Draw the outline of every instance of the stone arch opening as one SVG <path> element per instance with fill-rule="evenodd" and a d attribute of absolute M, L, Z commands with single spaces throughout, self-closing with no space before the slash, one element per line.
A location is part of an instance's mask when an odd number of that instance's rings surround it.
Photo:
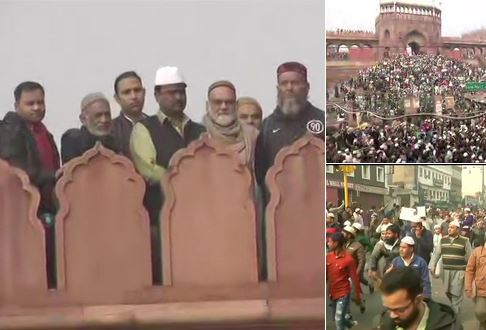
<path fill-rule="evenodd" d="M 388 29 L 387 28 L 384 32 L 384 38 L 385 40 L 389 40 L 390 38 L 390 33 Z"/>
<path fill-rule="evenodd" d="M 348 46 L 343 44 L 344 45 L 340 45 L 338 48 L 338 52 L 341 53 L 349 53 L 349 48 Z"/>
<path fill-rule="evenodd" d="M 421 33 L 415 30 L 407 34 L 407 36 L 405 37 L 407 52 L 410 51 L 410 55 L 417 55 L 421 53 L 422 49 L 425 45 L 426 44 L 426 40 L 425 36 Z"/>

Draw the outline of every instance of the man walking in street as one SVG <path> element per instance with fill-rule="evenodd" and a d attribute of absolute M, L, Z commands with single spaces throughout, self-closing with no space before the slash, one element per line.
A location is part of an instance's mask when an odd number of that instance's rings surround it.
<path fill-rule="evenodd" d="M 472 249 L 468 238 L 459 235 L 459 230 L 460 226 L 459 221 L 455 220 L 449 223 L 449 235 L 442 238 L 439 246 L 434 252 L 430 262 L 429 267 L 431 274 L 435 274 L 435 268 L 440 257 L 442 257 L 443 269 L 442 275 L 447 297 L 451 303 L 453 308 L 458 315 L 464 296 L 464 279 L 466 266 L 472 251 Z"/>
<path fill-rule="evenodd" d="M 332 312 L 337 330 L 345 330 L 355 325 L 351 321 L 346 319 L 346 312 L 350 299 L 351 288 L 350 283 L 350 278 L 355 288 L 355 300 L 356 304 L 361 305 L 361 292 L 358 277 L 356 271 L 356 264 L 353 258 L 346 251 L 344 247 L 345 241 L 345 236 L 341 233 L 333 233 L 328 241 L 328 246 L 331 252 L 326 255 L 326 278 L 328 285 Z"/>
<path fill-rule="evenodd" d="M 411 224 L 411 236 L 415 242 L 415 246 L 414 253 L 418 256 L 422 257 L 426 261 L 427 265 L 430 262 L 431 254 L 433 250 L 433 236 L 432 232 L 426 229 L 423 224 L 421 218 L 417 217 Z"/>
<path fill-rule="evenodd" d="M 388 269 L 390 265 L 392 260 L 396 257 L 400 255 L 400 242 L 399 238 L 400 228 L 394 224 L 389 226 L 386 230 L 385 235 L 385 241 L 379 241 L 375 246 L 371 255 L 370 260 L 370 268 L 369 277 L 373 278 L 375 281 L 380 280 L 383 276 L 384 271 Z"/>
<path fill-rule="evenodd" d="M 380 324 L 377 329 L 382 330 L 407 330 L 411 329 L 420 330 L 463 330 L 463 327 L 459 321 L 457 315 L 451 307 L 431 300 L 424 302 L 422 295 L 423 289 L 421 285 L 421 278 L 419 273 L 412 267 L 403 267 L 401 268 L 393 269 L 384 276 L 381 288 L 383 295 L 383 306 L 385 309 L 381 316 Z"/>
<path fill-rule="evenodd" d="M 467 297 L 474 299 L 475 309 L 475 313 L 480 325 L 478 330 L 486 330 L 486 254 L 486 250 L 484 244 L 482 246 L 476 247 L 473 251 L 467 263 L 465 277 L 465 289 Z M 473 281 L 475 285 L 475 293 L 473 289 Z"/>
<path fill-rule="evenodd" d="M 485 236 L 486 232 L 485 225 L 483 220 L 479 220 L 478 222 L 477 220 L 476 227 L 471 231 L 470 238 L 471 244 L 473 248 L 480 247 L 484 245 L 485 241 Z"/>
<path fill-rule="evenodd" d="M 386 271 L 388 272 L 392 269 L 400 268 L 405 267 L 410 267 L 417 270 L 421 278 L 421 282 L 423 290 L 422 294 L 425 301 L 429 300 L 431 297 L 431 283 L 429 274 L 428 265 L 423 258 L 415 254 L 415 248 L 416 244 L 413 238 L 409 236 L 405 236 L 407 237 L 402 238 L 400 244 L 400 256 L 393 259 L 390 268 Z"/>

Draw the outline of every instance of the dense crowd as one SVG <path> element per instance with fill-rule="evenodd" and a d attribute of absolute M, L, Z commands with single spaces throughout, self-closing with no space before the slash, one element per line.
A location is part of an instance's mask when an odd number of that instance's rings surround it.
<path fill-rule="evenodd" d="M 485 118 L 477 115 L 486 110 L 486 105 L 466 97 L 465 82 L 486 80 L 485 71 L 466 63 L 441 56 L 420 55 L 410 57 L 400 56 L 390 59 L 359 72 L 358 76 L 335 87 L 334 97 L 346 104 L 351 104 L 351 111 L 363 111 L 361 121 L 367 123 L 357 127 L 350 127 L 350 123 L 346 120 L 347 114 L 344 108 L 335 107 L 333 111 L 338 118 L 342 118 L 335 127 L 330 127 L 327 131 L 327 161 L 339 163 L 344 162 L 479 162 L 486 160 L 486 151 L 483 147 L 483 137 L 486 132 Z M 415 96 L 419 101 L 418 113 L 433 113 L 435 109 L 435 95 L 454 96 L 455 106 L 450 112 L 446 107 L 446 102 L 442 102 L 442 113 L 454 118 L 436 117 L 425 119 L 399 117 L 405 115 L 404 99 L 408 96 Z M 381 120 L 384 118 L 397 118 L 394 120 Z M 376 116 L 382 118 L 377 121 Z"/>
<path fill-rule="evenodd" d="M 326 207 L 326 232 L 328 251 L 326 259 L 326 270 L 328 286 L 328 294 L 337 330 L 350 328 L 358 323 L 352 319 L 350 304 L 351 297 L 360 307 L 362 313 L 366 312 L 363 296 L 362 283 L 372 295 L 378 288 L 383 296 L 383 305 L 388 308 L 375 323 L 380 324 L 379 329 L 395 329 L 395 325 L 407 329 L 415 322 L 420 324 L 424 308 L 432 311 L 423 322 L 429 324 L 428 329 L 462 329 L 458 316 L 461 311 L 464 295 L 473 298 L 472 283 L 477 278 L 481 279 L 486 275 L 484 270 L 476 268 L 476 263 L 486 257 L 485 242 L 486 229 L 485 222 L 486 213 L 483 209 L 459 208 L 452 211 L 428 208 L 425 215 L 415 216 L 407 221 L 402 219 L 400 205 L 363 210 L 359 205 L 345 208 L 344 203 L 337 207 L 329 203 Z M 476 316 L 480 322 L 480 329 L 486 329 L 486 309 L 480 309 L 486 302 L 486 285 L 476 281 Z M 410 290 L 409 295 L 413 302 L 414 312 L 393 313 L 387 305 L 393 302 L 400 304 L 400 289 Z M 444 282 L 445 292 L 440 292 L 448 297 L 450 305 L 438 304 L 432 296 L 431 278 L 440 276 Z M 435 327 L 434 322 L 439 322 L 437 318 L 447 320 L 448 327 Z M 408 281 L 417 282 L 413 289 Z M 401 275 L 408 274 L 403 279 Z M 407 296 L 401 298 L 404 302 Z"/>

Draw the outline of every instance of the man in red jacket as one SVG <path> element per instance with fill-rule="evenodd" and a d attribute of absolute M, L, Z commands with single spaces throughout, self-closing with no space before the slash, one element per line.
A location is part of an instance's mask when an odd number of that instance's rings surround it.
<path fill-rule="evenodd" d="M 352 280 L 355 288 L 355 300 L 356 304 L 361 305 L 361 292 L 359 279 L 356 270 L 356 264 L 352 256 L 344 250 L 345 239 L 343 234 L 339 232 L 332 234 L 327 243 L 331 252 L 326 255 L 326 277 L 328 284 L 330 298 L 331 302 L 330 306 L 332 310 L 337 330 L 344 330 L 353 326 L 350 320 L 345 319 L 347 307 L 350 302 L 350 298 L 351 288 L 349 278 Z"/>

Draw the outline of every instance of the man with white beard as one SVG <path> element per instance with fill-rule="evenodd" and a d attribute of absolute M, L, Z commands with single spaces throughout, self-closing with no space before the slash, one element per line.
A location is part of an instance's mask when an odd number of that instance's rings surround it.
<path fill-rule="evenodd" d="M 308 101 L 309 85 L 307 78 L 307 69 L 303 64 L 296 62 L 287 62 L 279 66 L 277 70 L 277 106 L 273 113 L 263 121 L 260 133 L 257 140 L 255 158 L 255 169 L 257 181 L 262 187 L 264 184 L 265 176 L 268 170 L 274 163 L 275 157 L 280 149 L 291 144 L 303 136 L 307 133 L 311 133 L 320 138 L 324 141 L 324 112 L 314 106 Z"/>
<path fill-rule="evenodd" d="M 239 157 L 242 163 L 247 164 L 252 170 L 254 162 L 254 154 L 256 139 L 258 135 L 258 130 L 252 126 L 241 124 L 238 119 L 237 110 L 237 101 L 236 90 L 233 84 L 228 81 L 217 81 L 208 88 L 208 100 L 206 103 L 206 114 L 203 119 L 203 123 L 207 130 L 209 136 L 220 144 L 235 152 Z"/>

